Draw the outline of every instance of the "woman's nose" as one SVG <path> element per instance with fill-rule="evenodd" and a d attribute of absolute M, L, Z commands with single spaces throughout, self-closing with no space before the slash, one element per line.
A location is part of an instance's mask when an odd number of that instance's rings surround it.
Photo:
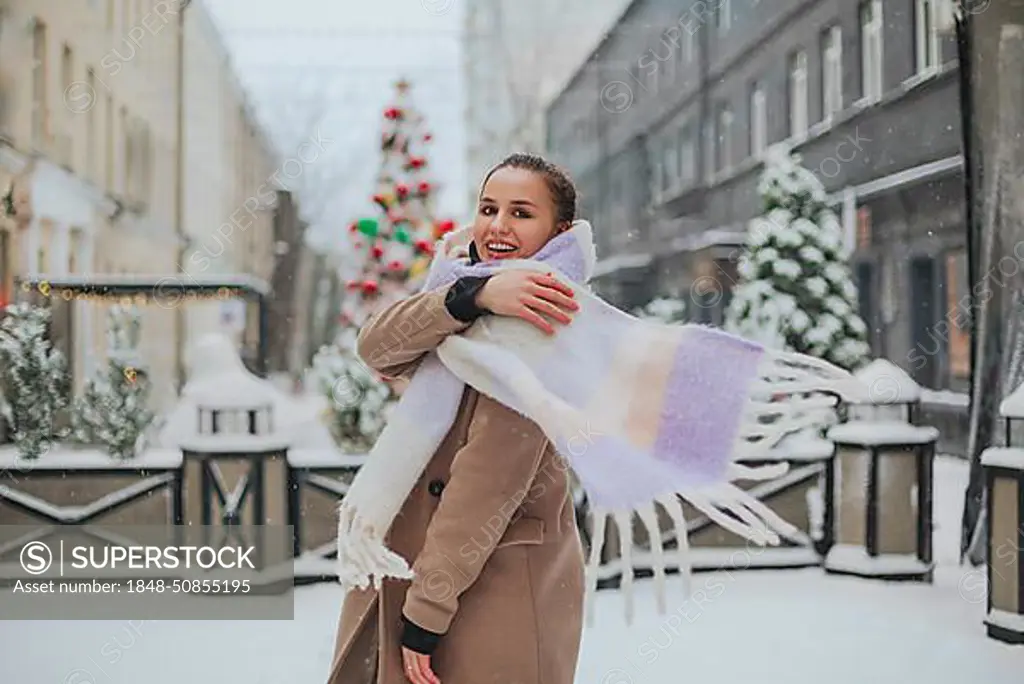
<path fill-rule="evenodd" d="M 501 212 L 497 212 L 492 219 L 491 226 L 491 230 L 498 233 L 506 231 L 508 225 L 507 216 Z"/>

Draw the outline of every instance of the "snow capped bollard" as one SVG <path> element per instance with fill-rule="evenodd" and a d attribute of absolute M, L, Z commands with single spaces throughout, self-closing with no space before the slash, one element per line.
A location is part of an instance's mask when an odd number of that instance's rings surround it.
<path fill-rule="evenodd" d="M 1000 407 L 1000 415 L 1005 425 L 1005 447 L 990 447 L 983 452 L 982 457 L 986 485 L 987 523 L 987 581 L 977 573 L 967 573 L 960 583 L 961 595 L 967 600 L 975 599 L 980 603 L 978 588 L 986 585 L 987 615 L 985 621 L 988 636 L 1007 643 L 1024 644 L 1024 445 L 1020 445 L 1020 421 L 1024 420 L 1024 384 L 1004 399 Z M 973 576 L 973 589 L 967 586 L 967 580 Z"/>
<path fill-rule="evenodd" d="M 932 526 L 933 463 L 938 431 L 935 427 L 913 425 L 922 390 L 904 371 L 887 360 L 877 359 L 854 374 L 869 387 L 867 402 L 849 405 L 848 421 L 829 429 L 828 439 L 836 444 L 836 456 L 832 465 L 837 497 L 834 525 L 835 543 L 826 555 L 824 566 L 827 572 L 883 579 L 906 579 L 931 582 L 933 569 Z"/>

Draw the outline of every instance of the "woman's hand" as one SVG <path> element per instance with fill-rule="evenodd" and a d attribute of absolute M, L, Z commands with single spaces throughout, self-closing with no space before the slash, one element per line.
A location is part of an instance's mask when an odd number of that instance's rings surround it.
<path fill-rule="evenodd" d="M 436 676 L 431 668 L 430 663 L 431 658 L 429 655 L 421 654 L 404 647 L 402 647 L 402 652 L 403 664 L 406 678 L 414 684 L 441 684 L 440 679 Z"/>
<path fill-rule="evenodd" d="M 545 314 L 561 324 L 568 324 L 572 319 L 570 313 L 578 310 L 579 306 L 570 287 L 551 276 L 528 270 L 509 269 L 492 276 L 477 293 L 476 304 L 495 314 L 522 318 L 547 334 L 554 334 L 554 327 L 540 314 Z"/>

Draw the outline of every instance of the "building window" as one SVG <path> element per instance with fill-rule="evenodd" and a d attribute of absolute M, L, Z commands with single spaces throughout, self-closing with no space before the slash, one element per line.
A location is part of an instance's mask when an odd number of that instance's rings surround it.
<path fill-rule="evenodd" d="M 129 124 L 127 109 L 122 106 L 120 110 L 120 127 L 121 153 L 121 171 L 119 175 L 119 193 L 126 198 L 130 199 L 129 195 L 130 161 Z"/>
<path fill-rule="evenodd" d="M 822 120 L 828 121 L 843 108 L 842 78 L 842 44 L 841 27 L 833 26 L 824 32 L 822 42 Z"/>
<path fill-rule="evenodd" d="M 750 98 L 750 155 L 757 157 L 763 153 L 767 144 L 767 115 L 766 98 L 764 90 L 760 84 L 755 84 L 751 91 Z"/>
<path fill-rule="evenodd" d="M 32 67 L 33 71 L 32 96 L 32 135 L 33 145 L 40 149 L 44 148 L 48 134 L 48 121 L 49 111 L 47 93 L 47 42 L 46 25 L 37 18 L 33 30 L 33 60 Z"/>
<path fill-rule="evenodd" d="M 63 106 L 60 124 L 60 129 L 57 139 L 57 157 L 64 166 L 73 167 L 73 157 L 72 144 L 74 139 L 73 128 L 75 119 L 71 110 Z M 62 49 L 61 66 L 61 83 L 62 93 L 67 93 L 75 81 L 72 50 L 69 45 L 64 44 Z"/>
<path fill-rule="evenodd" d="M 803 50 L 792 56 L 790 60 L 789 83 L 789 99 L 790 137 L 797 139 L 803 138 L 807 134 L 809 123 L 808 111 L 807 54 Z"/>
<path fill-rule="evenodd" d="M 915 11 L 916 53 L 917 72 L 920 74 L 932 71 L 939 67 L 941 58 L 939 32 L 938 11 L 939 0 L 917 0 Z"/>
<path fill-rule="evenodd" d="M 869 0 L 860 6 L 861 44 L 861 84 L 862 98 L 870 102 L 876 101 L 881 98 L 883 91 L 883 43 L 882 34 L 883 24 L 882 5 L 880 0 Z"/>
<path fill-rule="evenodd" d="M 946 254 L 946 304 L 950 334 L 948 345 L 949 349 L 949 369 L 952 380 L 969 380 L 971 367 L 970 348 L 970 308 L 964 306 L 964 302 L 970 302 L 970 295 L 967 277 L 967 266 L 966 253 L 963 249 Z"/>
<path fill-rule="evenodd" d="M 651 150 L 649 156 L 650 160 L 650 166 L 652 174 L 651 181 L 651 195 L 655 200 L 659 200 L 661 196 L 661 192 L 664 182 L 663 177 L 664 173 L 664 169 L 662 165 L 662 160 L 656 148 Z"/>
<path fill-rule="evenodd" d="M 96 149 L 95 101 L 88 103 L 88 108 L 85 113 L 86 117 L 86 167 L 89 179 L 95 182 L 101 177 L 100 162 Z M 95 97 L 96 89 L 96 77 L 92 68 L 86 68 L 86 81 L 89 97 Z"/>
<path fill-rule="evenodd" d="M 663 152 L 662 154 L 664 171 L 662 178 L 663 184 L 662 188 L 664 192 L 669 193 L 675 191 L 679 186 L 678 171 L 679 167 L 676 146 L 672 140 L 665 140 L 665 144 L 662 145 Z"/>
<path fill-rule="evenodd" d="M 720 0 L 716 7 L 714 15 L 716 27 L 719 34 L 725 34 L 730 30 L 731 24 L 731 4 L 730 0 Z"/>
<path fill-rule="evenodd" d="M 693 182 L 697 176 L 697 157 L 694 136 L 693 126 L 687 122 L 681 129 L 679 142 L 680 146 L 680 152 L 679 156 L 681 185 L 687 185 Z"/>
<path fill-rule="evenodd" d="M 728 105 L 724 105 L 719 109 L 717 137 L 717 170 L 724 171 L 730 169 L 733 162 L 732 143 L 733 132 L 732 128 L 733 122 L 733 113 L 731 109 Z"/>
<path fill-rule="evenodd" d="M 114 105 L 112 95 L 108 93 L 105 98 L 105 131 L 104 135 L 105 149 L 104 159 L 105 165 L 105 189 L 109 192 L 113 192 L 115 185 L 115 148 Z"/>

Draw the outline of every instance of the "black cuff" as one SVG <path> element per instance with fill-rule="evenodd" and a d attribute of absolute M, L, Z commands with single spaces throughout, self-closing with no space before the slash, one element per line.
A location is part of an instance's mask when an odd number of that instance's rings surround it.
<path fill-rule="evenodd" d="M 445 635 L 431 632 L 413 623 L 403 615 L 402 620 L 403 627 L 401 641 L 402 646 L 420 654 L 431 655 L 438 645 L 441 639 Z"/>
<path fill-rule="evenodd" d="M 454 318 L 462 322 L 471 323 L 481 316 L 491 312 L 478 306 L 475 301 L 476 295 L 491 276 L 486 276 L 464 276 L 455 281 L 449 289 L 445 298 L 445 306 L 449 314 Z"/>

